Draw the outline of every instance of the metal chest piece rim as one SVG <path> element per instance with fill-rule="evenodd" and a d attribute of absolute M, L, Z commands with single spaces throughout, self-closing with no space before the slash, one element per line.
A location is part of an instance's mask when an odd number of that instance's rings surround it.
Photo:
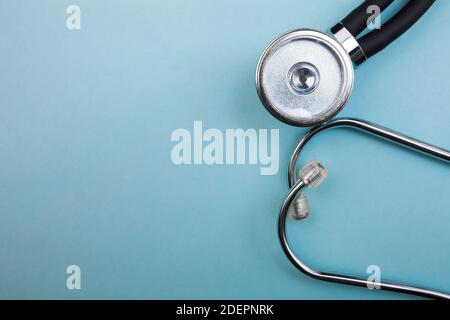
<path fill-rule="evenodd" d="M 335 38 L 320 31 L 309 29 L 297 29 L 283 34 L 276 38 L 266 47 L 259 60 L 256 72 L 256 85 L 258 94 L 264 106 L 273 116 L 286 123 L 297 126 L 312 126 L 328 120 L 340 112 L 347 102 L 352 92 L 354 80 L 354 70 L 352 60 L 344 47 Z"/>

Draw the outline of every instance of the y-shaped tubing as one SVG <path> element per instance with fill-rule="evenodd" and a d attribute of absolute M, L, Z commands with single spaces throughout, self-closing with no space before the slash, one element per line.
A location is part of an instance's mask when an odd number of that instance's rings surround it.
<path fill-rule="evenodd" d="M 450 163 L 450 152 L 393 131 L 368 122 L 355 119 L 345 118 L 328 122 L 313 129 L 304 136 L 296 146 L 291 157 L 289 165 L 288 172 L 290 190 L 284 200 L 279 213 L 278 230 L 280 243 L 286 255 L 295 267 L 307 275 L 314 278 L 325 281 L 357 286 L 366 287 L 374 284 L 366 279 L 338 274 L 326 273 L 312 269 L 304 263 L 294 254 L 289 245 L 286 234 L 286 221 L 289 207 L 297 194 L 306 186 L 301 179 L 297 181 L 295 175 L 296 162 L 302 150 L 309 140 L 321 131 L 337 127 L 347 127 L 360 130 L 412 149 L 416 151 L 442 160 Z M 380 289 L 384 290 L 410 294 L 437 299 L 446 299 L 450 300 L 450 294 L 422 288 L 400 284 L 385 282 L 377 283 Z"/>

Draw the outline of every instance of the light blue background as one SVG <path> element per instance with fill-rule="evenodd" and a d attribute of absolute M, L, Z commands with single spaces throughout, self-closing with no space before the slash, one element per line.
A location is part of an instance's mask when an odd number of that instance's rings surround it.
<path fill-rule="evenodd" d="M 256 94 L 253 78 L 257 59 L 268 42 L 279 34 L 299 26 L 327 30 L 361 1 L 252 0 L 140 1 L 110 0 L 34 1 L 0 0 L 0 298 L 94 298 L 329 299 L 403 299 L 412 297 L 320 282 L 299 273 L 284 256 L 277 241 L 276 226 L 278 207 L 287 190 L 286 169 L 291 149 L 306 130 L 283 125 L 264 110 Z M 309 192 L 312 214 L 307 221 L 289 224 L 289 236 L 297 252 L 310 265 L 323 270 L 365 276 L 367 265 L 379 264 L 384 279 L 392 279 L 450 291 L 450 178 L 448 165 L 350 131 L 336 130 L 318 137 L 306 150 L 302 163 L 316 158 L 326 165 L 330 177 L 319 189 Z M 439 0 L 428 14 L 410 32 L 357 70 L 354 94 L 341 116 L 352 116 L 372 121 L 450 149 L 449 30 L 450 2 Z M 259 176 L 259 166 L 174 166 L 170 159 L 170 133 L 177 128 L 192 129 L 194 120 L 202 120 L 205 128 L 280 128 L 280 172 L 274 176 Z M 65 268 L 74 263 L 82 268 L 82 291 L 67 291 Z M 66 30 L 67 5 L 78 4 L 82 11 L 82 30 Z"/>

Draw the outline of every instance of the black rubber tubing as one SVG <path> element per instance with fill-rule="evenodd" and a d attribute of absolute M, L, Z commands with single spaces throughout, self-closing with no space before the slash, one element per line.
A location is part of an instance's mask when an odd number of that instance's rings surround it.
<path fill-rule="evenodd" d="M 373 13 L 371 12 L 367 12 L 369 7 L 373 5 L 378 6 L 381 12 L 391 4 L 392 4 L 394 0 L 366 0 L 349 14 L 339 23 L 332 28 L 330 32 L 335 33 L 339 30 L 341 25 L 342 25 L 356 38 L 362 31 L 366 29 L 368 20 Z"/>
<path fill-rule="evenodd" d="M 382 50 L 404 33 L 420 19 L 427 10 L 431 7 L 435 0 L 409 0 L 407 4 L 403 8 L 388 21 L 381 26 L 381 29 L 375 30 L 360 38 L 358 41 L 363 51 L 366 58 L 369 58 Z M 364 60 L 354 62 L 358 65 L 361 64 Z"/>

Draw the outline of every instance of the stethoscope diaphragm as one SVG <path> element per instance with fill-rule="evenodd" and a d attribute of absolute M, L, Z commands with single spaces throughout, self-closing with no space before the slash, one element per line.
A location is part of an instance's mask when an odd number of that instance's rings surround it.
<path fill-rule="evenodd" d="M 299 29 L 284 34 L 274 40 L 263 53 L 258 63 L 256 79 L 257 90 L 262 102 L 269 112 L 281 120 L 292 125 L 309 126 L 322 122 L 336 115 L 343 107 L 347 101 L 352 91 L 354 79 L 354 72 L 352 60 L 341 44 L 334 38 L 319 31 L 308 29 Z"/>

